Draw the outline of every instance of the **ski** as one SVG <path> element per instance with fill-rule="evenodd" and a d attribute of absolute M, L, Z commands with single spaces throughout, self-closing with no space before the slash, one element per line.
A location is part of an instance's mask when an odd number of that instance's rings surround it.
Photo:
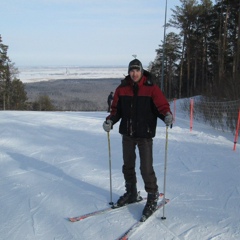
<path fill-rule="evenodd" d="M 71 222 L 75 222 L 83 220 L 90 217 L 100 215 L 110 211 L 114 210 L 131 205 L 132 204 L 147 200 L 147 197 L 143 197 L 143 199 L 141 196 L 141 200 L 138 201 L 133 203 L 127 204 L 123 206 L 120 207 L 115 204 L 113 206 L 103 209 L 88 213 L 84 214 L 79 216 L 73 217 L 68 218 L 69 221 Z M 163 197 L 163 193 L 161 193 L 160 192 L 159 197 Z"/>
<path fill-rule="evenodd" d="M 157 207 L 154 213 L 146 219 L 143 221 L 142 222 L 142 218 L 134 223 L 120 238 L 117 239 L 119 240 L 128 240 L 131 235 L 149 218 L 159 209 L 164 206 L 164 201 L 165 200 L 165 205 L 170 201 L 169 199 L 165 199 L 160 202 L 161 203 L 158 203 Z"/>

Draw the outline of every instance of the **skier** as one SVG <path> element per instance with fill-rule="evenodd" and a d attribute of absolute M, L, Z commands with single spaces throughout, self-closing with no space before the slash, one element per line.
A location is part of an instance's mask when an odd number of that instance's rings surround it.
<path fill-rule="evenodd" d="M 125 181 L 126 192 L 121 196 L 117 202 L 117 206 L 121 206 L 138 201 L 137 184 L 136 174 L 135 170 L 136 154 L 135 150 L 137 145 L 139 151 L 140 161 L 140 170 L 144 183 L 146 192 L 148 193 L 146 205 L 143 210 L 143 214 L 147 219 L 156 209 L 159 195 L 157 181 L 153 166 L 153 138 L 156 132 L 157 117 L 164 121 L 167 126 L 171 125 L 173 121 L 173 117 L 170 108 L 169 104 L 158 86 L 154 84 L 151 79 L 151 74 L 147 71 L 143 69 L 142 64 L 138 59 L 134 59 L 129 63 L 128 70 L 128 75 L 122 80 L 120 85 L 116 89 L 113 100 L 110 114 L 103 123 L 103 128 L 107 133 L 112 129 L 114 124 L 121 120 L 119 128 L 119 132 L 122 136 L 123 164 L 122 170 Z"/>
<path fill-rule="evenodd" d="M 109 92 L 111 93 L 109 94 L 107 99 L 108 107 L 108 111 L 106 112 L 110 112 L 111 105 L 113 98 L 113 92 Z"/>

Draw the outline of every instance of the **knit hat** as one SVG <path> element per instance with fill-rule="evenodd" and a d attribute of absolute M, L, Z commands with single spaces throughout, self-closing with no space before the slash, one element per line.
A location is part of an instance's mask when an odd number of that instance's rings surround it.
<path fill-rule="evenodd" d="M 131 70 L 135 69 L 140 70 L 143 74 L 143 70 L 142 63 L 137 59 L 132 60 L 129 64 L 128 69 L 128 74 L 129 74 Z"/>

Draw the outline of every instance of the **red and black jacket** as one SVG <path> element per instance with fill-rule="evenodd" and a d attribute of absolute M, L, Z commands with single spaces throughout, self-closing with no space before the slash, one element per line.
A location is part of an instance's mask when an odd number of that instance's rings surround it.
<path fill-rule="evenodd" d="M 107 119 L 110 119 L 114 124 L 121 119 L 119 129 L 119 133 L 121 134 L 139 138 L 151 138 L 155 136 L 157 123 L 157 117 L 163 120 L 167 112 L 171 112 L 170 109 L 169 104 L 159 87 L 152 82 L 150 73 L 144 70 L 143 75 L 141 79 L 138 83 L 134 83 L 128 74 L 125 78 L 117 88 L 115 92 L 113 101 L 111 107 L 111 112 Z"/>

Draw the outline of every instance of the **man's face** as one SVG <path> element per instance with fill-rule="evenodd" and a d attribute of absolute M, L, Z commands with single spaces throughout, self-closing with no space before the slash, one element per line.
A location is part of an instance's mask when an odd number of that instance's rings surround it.
<path fill-rule="evenodd" d="M 140 81 L 140 80 L 142 76 L 142 74 L 140 70 L 136 69 L 132 69 L 129 73 L 130 76 L 133 81 L 136 82 Z"/>

